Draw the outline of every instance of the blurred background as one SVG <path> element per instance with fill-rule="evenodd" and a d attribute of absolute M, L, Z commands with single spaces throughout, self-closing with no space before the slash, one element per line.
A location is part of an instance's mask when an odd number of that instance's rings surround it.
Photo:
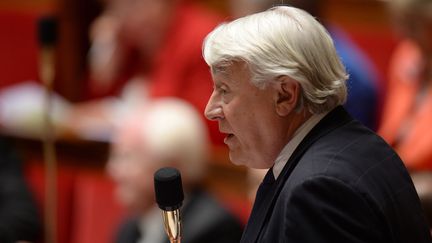
<path fill-rule="evenodd" d="M 87 55 L 90 47 L 89 29 L 92 22 L 103 11 L 104 5 L 104 0 L 69 0 L 2 0 L 0 4 L 1 14 L 2 43 L 1 48 L 1 87 L 29 80 L 37 80 L 38 75 L 37 66 L 38 45 L 36 41 L 36 22 L 39 17 L 46 14 L 53 14 L 57 16 L 59 21 L 59 30 L 57 70 L 55 88 L 58 93 L 71 102 L 79 102 L 89 98 L 87 90 L 89 81 Z M 394 33 L 384 1 L 362 0 L 327 0 L 324 6 L 324 18 L 343 27 L 358 44 L 371 58 L 376 65 L 381 76 L 386 76 L 387 64 L 391 51 L 395 44 Z M 196 2 L 224 16 L 230 16 L 229 0 L 188 0 Z M 381 80 L 381 85 L 385 85 L 385 80 Z"/>
<path fill-rule="evenodd" d="M 188 9 L 181 14 L 167 6 L 157 6 L 151 12 L 152 1 L 127 0 L 0 0 L 0 136 L 13 145 L 22 161 L 22 172 L 41 218 L 42 226 L 46 212 L 46 167 L 47 153 L 44 149 L 46 86 L 40 76 L 40 57 L 42 48 L 38 42 L 38 21 L 45 16 L 54 16 L 57 21 L 57 39 L 54 51 L 54 77 L 50 97 L 50 115 L 56 167 L 54 176 L 56 205 L 55 214 L 55 238 L 50 242 L 73 243 L 91 243 L 113 242 L 119 224 L 127 212 L 115 195 L 115 184 L 106 173 L 106 165 L 109 160 L 113 129 L 121 123 L 123 114 L 129 109 L 155 97 L 174 96 L 188 100 L 199 112 L 203 110 L 212 86 L 209 74 L 192 71 L 191 67 L 202 66 L 206 73 L 205 63 L 192 57 L 199 56 L 202 39 L 216 24 L 260 9 L 262 1 L 230 0 L 161 0 L 155 2 L 174 2 L 180 4 L 199 6 L 199 14 Z M 388 1 L 372 0 L 325 0 L 321 6 L 320 21 L 336 25 L 359 48 L 374 68 L 375 100 L 371 108 L 374 112 L 372 129 L 377 131 L 382 118 L 382 112 L 387 94 L 389 66 L 392 54 L 402 38 L 387 5 Z M 232 165 L 229 161 L 227 151 L 217 133 L 217 127 L 206 122 L 211 141 L 209 167 L 201 184 L 242 222 L 246 222 L 251 205 L 249 191 L 255 180 L 245 168 Z M 181 27 L 175 28 L 167 22 L 179 19 L 188 23 L 186 27 L 175 21 Z M 207 75 L 206 85 L 200 84 L 201 90 L 189 84 L 204 82 L 200 75 Z M 119 63 L 111 63 L 103 58 L 111 53 Z M 146 44 L 144 40 L 151 35 L 157 36 Z M 35 242 L 49 242 L 42 236 Z M 140 21 L 149 22 L 147 29 Z M 194 20 L 192 14 L 201 16 Z M 211 23 L 204 26 L 204 21 Z"/>

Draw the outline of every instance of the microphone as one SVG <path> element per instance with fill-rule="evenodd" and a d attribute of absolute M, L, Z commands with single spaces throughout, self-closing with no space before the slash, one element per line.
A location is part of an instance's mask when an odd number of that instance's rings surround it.
<path fill-rule="evenodd" d="M 55 46 L 57 39 L 57 21 L 55 17 L 50 16 L 46 16 L 39 19 L 38 24 L 38 41 L 41 47 L 40 60 L 40 76 L 41 80 L 45 86 L 51 88 L 54 78 L 54 52 Z"/>
<path fill-rule="evenodd" d="M 171 243 L 181 243 L 181 223 L 180 208 L 182 204 L 184 197 L 180 172 L 177 169 L 169 167 L 164 167 L 155 172 L 154 177 L 154 182 L 156 201 L 159 207 L 162 211 L 165 231 Z"/>

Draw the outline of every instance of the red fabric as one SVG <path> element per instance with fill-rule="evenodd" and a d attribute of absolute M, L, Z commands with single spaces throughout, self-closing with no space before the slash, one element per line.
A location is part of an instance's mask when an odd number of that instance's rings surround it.
<path fill-rule="evenodd" d="M 240 197 L 231 197 L 227 196 L 223 198 L 222 199 L 221 203 L 234 215 L 238 218 L 242 225 L 244 226 L 246 225 L 250 215 L 252 208 L 252 203 L 248 200 L 244 198 Z"/>
<path fill-rule="evenodd" d="M 190 102 L 203 114 L 204 110 L 213 88 L 213 84 L 209 68 L 202 57 L 202 44 L 205 37 L 218 23 L 218 19 L 200 9 L 189 6 L 181 8 L 178 12 L 175 23 L 165 45 L 155 60 L 154 64 L 155 68 L 150 76 L 151 84 L 150 96 L 155 97 L 170 96 L 174 96 L 182 98 Z M 218 130 L 217 123 L 209 121 L 203 117 L 206 121 L 208 125 L 212 141 L 216 144 L 222 144 L 223 139 Z"/>
<path fill-rule="evenodd" d="M 88 243 L 101 243 L 114 242 L 118 226 L 125 215 L 125 211 L 116 201 L 113 191 L 114 187 L 111 181 L 103 175 L 99 175 L 95 173 L 80 173 L 77 178 L 74 189 L 76 196 L 74 202 L 74 210 L 71 237 L 71 242 Z"/>
<path fill-rule="evenodd" d="M 35 13 L 27 13 L 0 11 L 0 65 L 1 69 L 0 74 L 0 88 L 27 80 L 38 80 L 38 50 L 36 24 L 39 16 Z"/>
<path fill-rule="evenodd" d="M 389 71 L 390 73 L 386 100 L 381 118 L 382 122 L 378 133 L 390 144 L 395 148 L 409 170 L 417 170 L 432 169 L 432 133 L 430 127 L 432 123 L 432 88 L 428 89 L 423 100 L 416 110 L 411 110 L 417 95 L 421 89 L 420 68 L 422 64 L 422 58 L 420 50 L 413 42 L 406 40 L 401 43 L 396 50 L 392 58 Z"/>
<path fill-rule="evenodd" d="M 100 173 L 84 172 L 80 169 L 72 169 L 59 165 L 57 172 L 57 238 L 56 242 L 71 243 L 77 242 L 84 243 L 100 243 L 113 242 L 118 226 L 125 215 L 125 211 L 116 201 L 113 194 L 114 186 L 110 180 Z M 34 194 L 35 198 L 40 210 L 41 217 L 44 217 L 45 204 L 45 170 L 41 161 L 35 161 L 26 163 L 25 172 L 26 177 L 31 190 Z"/>
<path fill-rule="evenodd" d="M 73 170 L 61 167 L 57 171 L 57 188 L 56 192 L 57 196 L 57 206 L 56 215 L 57 220 L 56 241 L 66 243 L 70 242 L 70 233 L 71 221 L 73 210 L 72 202 L 73 196 L 73 188 L 75 173 Z M 37 203 L 40 209 L 40 214 L 42 218 L 44 217 L 45 203 L 45 171 L 42 161 L 26 162 L 25 173 L 26 177 L 31 190 L 34 194 Z"/>
<path fill-rule="evenodd" d="M 132 60 L 128 60 L 127 69 L 104 95 L 117 95 L 127 82 L 134 75 L 146 77 L 149 81 L 148 87 L 150 97 L 164 97 L 171 96 L 184 99 L 189 102 L 197 108 L 202 115 L 213 88 L 213 84 L 209 68 L 202 57 L 202 46 L 205 36 L 210 32 L 221 22 L 221 18 L 205 9 L 189 3 L 183 3 L 177 9 L 168 33 L 165 37 L 165 41 L 155 56 L 153 60 L 136 60 L 136 56 L 132 55 Z M 203 117 L 208 126 L 210 137 L 213 144 L 222 144 L 223 138 L 218 130 L 217 123 L 209 121 Z M 90 98 L 100 97 L 94 87 L 90 87 Z"/>

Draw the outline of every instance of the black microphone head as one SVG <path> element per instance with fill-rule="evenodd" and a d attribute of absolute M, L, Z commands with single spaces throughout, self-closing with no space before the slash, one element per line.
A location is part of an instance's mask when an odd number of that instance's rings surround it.
<path fill-rule="evenodd" d="M 54 45 L 57 39 L 57 21 L 55 17 L 51 16 L 46 16 L 39 19 L 38 24 L 38 38 L 39 42 L 42 46 L 53 45 Z"/>
<path fill-rule="evenodd" d="M 164 167 L 155 172 L 154 177 L 154 182 L 156 201 L 159 207 L 163 210 L 168 211 L 172 211 L 177 209 L 181 207 L 184 197 L 180 172 L 177 169 L 169 167 Z"/>

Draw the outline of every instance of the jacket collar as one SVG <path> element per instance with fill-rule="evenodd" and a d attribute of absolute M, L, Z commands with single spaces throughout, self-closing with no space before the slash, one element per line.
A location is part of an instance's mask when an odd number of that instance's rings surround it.
<path fill-rule="evenodd" d="M 353 119 L 342 106 L 338 106 L 326 115 L 306 136 L 295 150 L 272 187 L 266 195 L 264 199 L 260 202 L 258 207 L 256 207 L 255 203 L 250 217 L 241 240 L 241 243 L 245 243 L 256 242 L 263 228 L 270 216 L 271 209 L 274 205 L 278 196 L 284 185 L 304 154 L 311 145 L 323 136 L 336 129 L 353 120 Z"/>

